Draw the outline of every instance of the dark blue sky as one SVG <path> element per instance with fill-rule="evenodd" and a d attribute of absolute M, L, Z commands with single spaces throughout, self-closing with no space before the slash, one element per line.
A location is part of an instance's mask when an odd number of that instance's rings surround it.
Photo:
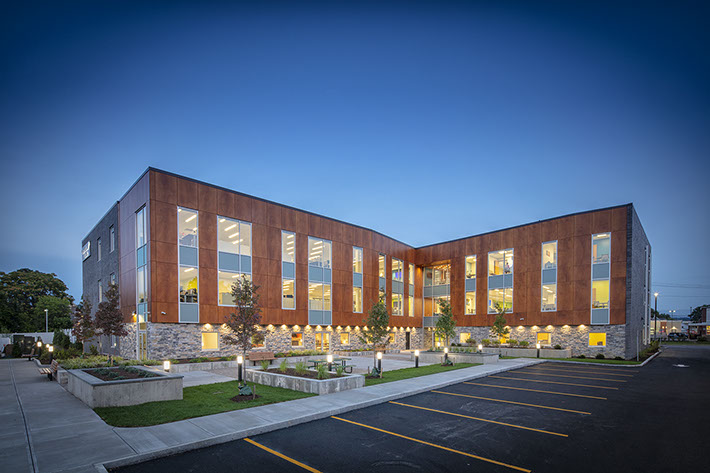
<path fill-rule="evenodd" d="M 2 164 L 0 196 L 5 204 L 0 239 L 0 271 L 29 267 L 58 273 L 75 297 L 81 296 L 80 239 L 149 165 L 362 225 L 417 246 L 589 209 L 634 202 L 653 247 L 659 309 L 687 313 L 689 307 L 710 302 L 710 202 L 708 180 L 710 168 L 710 19 L 705 2 L 632 2 L 333 2 L 317 3 L 297 2 L 89 2 L 7 2 L 0 15 L 0 157 Z M 699 286 L 673 289 L 667 284 Z"/>

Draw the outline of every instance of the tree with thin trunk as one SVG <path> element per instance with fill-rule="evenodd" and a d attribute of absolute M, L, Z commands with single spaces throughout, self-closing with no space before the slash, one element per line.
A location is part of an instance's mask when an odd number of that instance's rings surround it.
<path fill-rule="evenodd" d="M 117 284 L 110 284 L 104 294 L 104 301 L 100 303 L 95 315 L 95 321 L 96 335 L 103 336 L 109 336 L 123 337 L 128 335 L 125 325 L 124 319 L 119 304 L 119 290 Z"/>
<path fill-rule="evenodd" d="M 490 331 L 499 339 L 509 334 L 510 330 L 506 326 L 506 320 L 504 316 L 506 312 L 505 308 L 502 304 L 496 303 L 494 307 L 497 313 L 496 317 Z"/>
<path fill-rule="evenodd" d="M 368 347 L 372 347 L 374 366 L 377 366 L 376 350 L 379 346 L 385 348 L 389 342 L 389 335 L 388 331 L 389 321 L 389 314 L 387 310 L 385 299 L 385 294 L 380 293 L 378 302 L 373 305 L 368 314 L 368 316 L 362 323 L 366 326 L 357 335 L 359 341 Z M 380 377 L 383 375 L 380 372 Z"/>
<path fill-rule="evenodd" d="M 456 325 L 455 319 L 454 319 L 450 302 L 444 299 L 440 299 L 439 302 L 440 310 L 441 314 L 436 323 L 434 331 L 436 336 L 446 340 L 446 346 L 448 346 L 451 338 L 455 337 L 456 333 L 455 329 Z"/>
<path fill-rule="evenodd" d="M 259 301 L 260 297 L 258 293 L 260 286 L 254 285 L 250 278 L 245 275 L 241 275 L 232 286 L 232 297 L 236 306 L 234 312 L 225 317 L 225 323 L 230 331 L 224 337 L 225 343 L 237 346 L 245 357 L 247 351 L 252 347 L 253 338 L 259 335 L 259 325 L 261 321 L 261 306 Z"/>
<path fill-rule="evenodd" d="M 82 296 L 81 303 L 76 308 L 74 316 L 74 321 L 72 330 L 72 334 L 76 337 L 76 340 L 82 343 L 82 345 L 91 339 L 95 336 L 95 330 L 93 320 L 91 316 L 91 311 L 92 307 L 91 303 L 87 298 Z"/>

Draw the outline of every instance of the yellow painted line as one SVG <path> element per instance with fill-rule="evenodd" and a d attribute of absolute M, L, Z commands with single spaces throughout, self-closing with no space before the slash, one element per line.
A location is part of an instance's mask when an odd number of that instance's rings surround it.
<path fill-rule="evenodd" d="M 588 398 L 593 399 L 603 400 L 607 400 L 607 398 L 603 397 L 577 394 L 556 392 L 526 388 L 505 386 L 485 384 L 481 383 L 467 382 L 462 382 L 465 384 L 497 388 L 516 390 L 545 393 L 549 394 L 562 395 L 574 397 Z"/>
<path fill-rule="evenodd" d="M 289 462 L 294 464 L 312 473 L 321 473 L 321 471 L 313 468 L 298 461 L 265 446 L 248 438 L 244 438 L 245 441 L 262 449 Z"/>
<path fill-rule="evenodd" d="M 528 369 L 540 370 L 549 371 L 561 372 L 572 373 L 580 373 L 596 375 L 597 374 L 618 376 L 629 377 L 634 377 L 634 375 L 630 374 L 615 373 L 604 371 L 582 370 L 573 370 L 553 368 L 549 368 L 541 366 L 535 366 L 527 368 Z"/>
<path fill-rule="evenodd" d="M 471 398 L 490 401 L 497 402 L 520 405 L 539 408 L 562 411 L 574 413 L 588 415 L 592 414 L 588 412 L 574 410 L 541 405 L 532 404 L 520 402 L 505 400 L 462 394 L 440 391 L 434 390 L 430 392 L 442 394 Z"/>
<path fill-rule="evenodd" d="M 614 387 L 600 386 L 580 384 L 560 382 L 544 380 L 537 380 L 524 378 L 510 377 L 506 377 L 500 376 L 492 375 L 488 377 L 495 378 L 515 380 L 519 380 L 533 382 L 547 383 L 565 385 L 584 387 L 589 387 L 594 388 L 605 389 L 618 390 L 618 388 Z"/>
<path fill-rule="evenodd" d="M 444 414 L 464 418 L 483 422 L 496 424 L 514 428 L 532 431 L 564 437 L 568 437 L 567 434 L 558 433 L 524 426 L 475 417 L 429 408 L 392 401 L 389 401 L 390 403 L 402 406 L 423 410 Z"/>
<path fill-rule="evenodd" d="M 627 380 L 610 379 L 604 378 L 588 377 L 572 375 L 565 375 L 545 373 L 537 373 L 533 371 L 516 371 L 512 374 L 518 373 L 523 374 L 530 374 L 538 376 L 545 376 L 560 377 L 580 379 L 598 380 L 605 381 L 625 383 Z"/>
<path fill-rule="evenodd" d="M 443 446 L 399 434 L 367 425 L 334 416 L 331 418 L 356 425 L 391 435 L 418 443 L 437 448 L 486 462 L 502 466 L 526 473 L 531 473 L 531 470 L 519 467 L 494 460 Z"/>

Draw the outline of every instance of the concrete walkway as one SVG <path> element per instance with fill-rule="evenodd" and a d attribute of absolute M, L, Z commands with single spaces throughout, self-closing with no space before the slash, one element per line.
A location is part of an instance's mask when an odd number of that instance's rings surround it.
<path fill-rule="evenodd" d="M 235 372 L 234 377 L 222 375 L 216 371 L 194 371 L 178 373 L 183 376 L 183 387 L 187 387 L 233 381 L 237 375 Z M 236 371 L 234 368 L 230 371 Z"/>
<path fill-rule="evenodd" d="M 4 470 L 16 472 L 52 472 L 73 473 L 103 470 L 103 466 L 114 467 L 225 442 L 331 416 L 488 375 L 541 362 L 533 359 L 514 359 L 422 377 L 393 382 L 336 393 L 190 419 L 156 426 L 132 428 L 114 428 L 106 424 L 89 408 L 57 384 L 40 375 L 35 365 L 24 360 L 0 360 L 0 394 L 3 400 L 0 415 L 4 429 L 0 434 L 1 445 L 0 462 Z"/>

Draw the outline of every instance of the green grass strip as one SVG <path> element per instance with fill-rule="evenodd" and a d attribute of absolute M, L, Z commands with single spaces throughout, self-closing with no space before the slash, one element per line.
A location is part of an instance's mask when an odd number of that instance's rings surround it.
<path fill-rule="evenodd" d="M 476 366 L 480 365 L 477 363 L 458 363 L 452 366 L 442 366 L 438 364 L 422 366 L 418 368 L 407 368 L 389 371 L 383 371 L 383 378 L 366 378 L 366 386 L 374 385 L 389 382 L 396 381 L 423 376 L 470 367 Z"/>

